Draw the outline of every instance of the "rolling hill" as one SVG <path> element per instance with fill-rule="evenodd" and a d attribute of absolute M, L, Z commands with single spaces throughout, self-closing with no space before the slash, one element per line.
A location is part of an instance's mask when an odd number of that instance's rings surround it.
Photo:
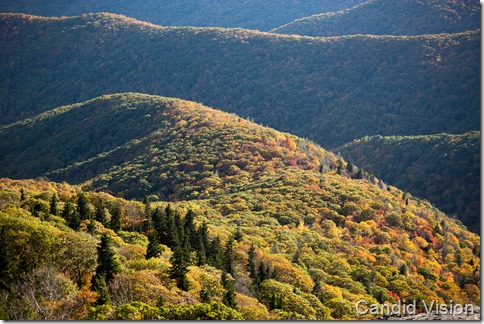
<path fill-rule="evenodd" d="M 295 19 L 318 13 L 327 12 L 349 8 L 365 0 L 341 0 L 337 1 L 331 0 L 267 0 L 263 1 L 251 0 L 179 0 L 175 1 L 163 0 L 123 0 L 119 1 L 113 0 L 72 0 L 67 2 L 62 0 L 20 0 L 14 1 L 0 0 L 0 12 L 24 13 L 45 16 L 72 16 L 90 13 L 105 12 L 120 14 L 161 25 L 168 26 L 233 27 L 261 30 L 268 30 L 289 22 Z"/>
<path fill-rule="evenodd" d="M 480 155 L 480 132 L 471 132 L 460 135 L 444 134 L 406 137 L 402 136 L 383 137 L 379 136 L 368 137 L 354 141 L 338 149 L 345 158 L 373 173 L 378 177 L 394 185 L 415 195 L 425 198 L 447 213 L 456 215 L 466 225 L 473 231 L 480 232 L 480 168 L 481 164 Z"/>
<path fill-rule="evenodd" d="M 416 35 L 463 32 L 480 28 L 480 5 L 478 1 L 468 0 L 461 0 L 457 1 L 451 0 L 403 0 L 399 1 L 385 0 L 371 0 L 351 8 L 329 13 L 322 13 L 299 19 L 272 30 L 272 32 L 320 37 L 356 34 L 391 35 Z"/>
<path fill-rule="evenodd" d="M 192 102 L 134 93 L 105 95 L 82 103 L 58 108 L 0 129 L 2 177 L 9 170 L 23 177 L 35 176 L 38 172 L 59 182 L 0 179 L 0 295 L 0 317 L 10 319 L 329 319 L 358 319 L 354 305 L 360 298 L 372 303 L 395 302 L 402 298 L 421 301 L 457 302 L 479 304 L 479 238 L 425 201 L 410 196 L 371 177 L 354 179 L 345 161 L 307 141 Z M 125 200 L 101 191 L 139 200 Z M 77 182 L 79 186 L 71 186 L 62 181 Z"/>
<path fill-rule="evenodd" d="M 209 184 L 217 191 L 233 177 L 238 176 L 250 181 L 255 180 L 257 174 L 263 170 L 291 165 L 318 172 L 335 168 L 335 156 L 307 140 L 302 139 L 254 124 L 235 115 L 220 112 L 192 102 L 133 93 L 104 96 L 78 104 L 58 108 L 35 117 L 0 128 L 0 162 L 1 176 L 19 179 L 45 177 L 57 181 L 65 181 L 76 184 L 89 182 L 91 187 L 110 191 L 128 198 L 135 197 L 139 199 L 148 194 L 156 194 L 165 199 L 197 198 L 203 196 Z"/>
<path fill-rule="evenodd" d="M 0 46 L 4 55 L 0 63 L 0 120 L 5 125 L 60 106 L 75 103 L 108 93 L 127 92 L 141 92 L 191 100 L 244 117 L 249 117 L 260 123 L 310 139 L 326 147 L 334 147 L 367 135 L 413 135 L 444 132 L 457 133 L 479 129 L 480 103 L 480 32 L 409 37 L 358 36 L 331 38 L 316 38 L 278 35 L 238 29 L 161 27 L 110 14 L 97 14 L 68 18 L 44 18 L 25 15 L 3 14 L 0 18 Z"/>

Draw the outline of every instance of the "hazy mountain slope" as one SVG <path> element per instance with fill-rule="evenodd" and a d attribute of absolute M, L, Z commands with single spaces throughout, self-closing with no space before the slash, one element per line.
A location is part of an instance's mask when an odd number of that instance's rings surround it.
<path fill-rule="evenodd" d="M 273 32 L 311 36 L 336 36 L 354 34 L 395 35 L 415 35 L 463 32 L 480 28 L 480 5 L 478 1 L 470 0 L 402 0 L 398 1 L 388 0 L 371 0 L 352 8 L 330 13 L 323 13 L 296 20 L 273 30 Z"/>
<path fill-rule="evenodd" d="M 360 139 L 345 145 L 337 150 L 341 152 L 345 158 L 373 173 L 378 177 L 415 195 L 426 198 L 440 209 L 449 214 L 455 214 L 460 220 L 474 231 L 478 232 L 480 227 L 480 132 L 472 132 L 459 135 L 450 135 L 446 134 L 404 137 L 400 136 L 385 137 L 377 136 Z"/>
<path fill-rule="evenodd" d="M 203 194 L 208 184 L 218 190 L 233 177 L 241 177 L 248 181 L 255 180 L 261 171 L 292 165 L 302 169 L 328 171 L 336 159 L 334 155 L 305 140 L 254 124 L 238 117 L 190 102 L 174 99 L 130 93 L 100 97 L 83 103 L 59 108 L 30 119 L 0 128 L 0 175 L 20 179 L 46 176 L 53 180 L 80 183 L 92 180 L 92 187 L 105 189 L 129 197 L 135 196 L 140 198 L 149 193 L 156 193 L 166 199 L 171 196 L 177 198 L 196 197 Z"/>
<path fill-rule="evenodd" d="M 201 102 L 215 108 L 253 118 L 258 122 L 314 140 L 327 147 L 335 146 L 366 135 L 414 134 L 448 132 L 456 133 L 479 129 L 480 34 L 476 32 L 448 35 L 413 37 L 377 37 L 305 38 L 262 33 L 244 30 L 183 28 L 162 28 L 115 15 L 102 14 L 63 19 L 48 19 L 22 15 L 0 15 L 0 45 L 3 50 L 0 81 L 0 120 L 5 124 L 58 106 L 82 101 L 107 93 L 133 91 L 180 98 Z"/>
<path fill-rule="evenodd" d="M 141 20 L 165 26 L 194 26 L 235 27 L 262 30 L 268 30 L 289 22 L 295 19 L 318 13 L 327 12 L 349 8 L 365 0 L 266 0 L 262 1 L 254 0 L 179 0 L 175 1 L 163 0 L 81 0 L 18 0 L 14 1 L 6 0 L 0 0 L 0 12 L 8 12 L 23 13 L 46 16 L 68 16 L 99 12 L 107 12 L 121 14 Z"/>

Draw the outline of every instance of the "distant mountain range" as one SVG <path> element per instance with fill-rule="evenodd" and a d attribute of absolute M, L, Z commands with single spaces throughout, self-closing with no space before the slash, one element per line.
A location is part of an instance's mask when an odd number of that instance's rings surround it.
<path fill-rule="evenodd" d="M 480 182 L 481 176 L 480 169 L 481 165 L 480 150 L 480 132 L 476 131 L 459 135 L 442 134 L 436 135 L 408 136 L 392 136 L 388 137 L 376 136 L 356 140 L 336 150 L 342 153 L 345 158 L 390 183 L 417 196 L 424 197 L 448 214 L 455 215 L 473 231 L 480 232 Z"/>
<path fill-rule="evenodd" d="M 313 140 L 328 148 L 368 135 L 413 135 L 446 132 L 457 133 L 479 129 L 480 103 L 480 32 L 410 37 L 355 36 L 324 39 L 270 34 L 246 30 L 173 27 L 165 28 L 110 14 L 97 14 L 71 18 L 42 18 L 25 15 L 3 14 L 0 18 L 0 46 L 4 49 L 0 67 L 2 74 L 0 78 L 0 121 L 7 124 L 59 106 L 83 101 L 103 94 L 130 91 L 148 93 L 197 101 L 225 111 L 252 118 L 257 122 Z"/>
<path fill-rule="evenodd" d="M 371 0 L 350 8 L 335 12 L 321 13 L 296 20 L 278 28 L 272 29 L 273 32 L 289 34 L 294 34 L 319 37 L 324 36 L 337 36 L 353 34 L 394 35 L 414 35 L 448 33 L 453 33 L 480 29 L 480 2 L 472 0 L 401 0 L 397 1 L 391 0 Z"/>
<path fill-rule="evenodd" d="M 255 29 L 265 31 L 290 22 L 295 19 L 315 14 L 340 10 L 351 7 L 366 0 L 266 0 L 262 1 L 254 0 L 179 0 L 175 1 L 165 0 L 72 0 L 68 1 L 60 0 L 0 0 L 0 12 L 24 13 L 45 16 L 73 16 L 90 13 L 105 12 L 126 15 L 141 20 L 165 26 L 225 27 Z"/>

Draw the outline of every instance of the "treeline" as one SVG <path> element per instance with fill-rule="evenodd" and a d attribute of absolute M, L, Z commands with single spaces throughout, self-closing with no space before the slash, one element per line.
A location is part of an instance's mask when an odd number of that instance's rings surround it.
<path fill-rule="evenodd" d="M 322 13 L 296 20 L 278 28 L 273 29 L 272 32 L 320 37 L 361 34 L 384 35 L 415 35 L 449 33 L 463 32 L 480 29 L 480 10 L 479 3 L 471 0 L 461 0 L 457 1 L 447 0 L 437 2 L 429 0 L 422 1 L 410 0 L 395 1 L 387 0 L 374 0 L 365 2 L 354 7 L 331 13 Z"/>
<path fill-rule="evenodd" d="M 389 37 L 361 36 L 322 39 L 270 34 L 238 29 L 163 28 L 110 14 L 95 14 L 81 17 L 54 19 L 44 19 L 19 15 L 2 15 L 0 20 L 1 46 L 4 50 L 0 66 L 3 82 L 0 91 L 5 99 L 0 104 L 0 118 L 4 124 L 23 119 L 58 106 L 83 101 L 107 93 L 131 91 L 188 99 L 230 112 L 234 112 L 244 118 L 249 117 L 259 123 L 309 139 L 330 148 L 367 135 L 422 134 L 445 132 L 460 133 L 479 128 L 479 57 L 480 45 L 478 32 L 410 37 Z"/>
<path fill-rule="evenodd" d="M 163 0 L 101 1 L 91 0 L 83 1 L 75 0 L 68 3 L 62 0 L 40 1 L 22 0 L 14 1 L 0 0 L 0 12 L 12 12 L 48 16 L 68 16 L 99 12 L 108 12 L 127 16 L 165 26 L 233 27 L 262 30 L 268 30 L 299 18 L 318 13 L 333 11 L 348 8 L 365 0 L 343 0 L 339 1 L 325 0 L 310 0 L 302 2 L 293 0 L 274 1 L 238 0 L 217 1 L 211 0 L 187 0 L 171 1 Z"/>

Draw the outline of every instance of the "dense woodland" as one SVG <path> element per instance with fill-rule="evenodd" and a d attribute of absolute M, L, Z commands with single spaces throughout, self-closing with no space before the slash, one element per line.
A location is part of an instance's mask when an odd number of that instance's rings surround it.
<path fill-rule="evenodd" d="M 373 315 L 358 316 L 354 304 L 360 299 L 376 304 L 415 300 L 423 312 L 421 301 L 480 305 L 480 237 L 465 226 L 477 232 L 480 201 L 480 7 L 467 0 L 312 0 L 306 1 L 130 0 L 68 1 L 0 0 L 0 149 L 0 320 L 289 320 L 372 319 Z M 333 37 L 309 37 L 304 35 L 344 35 Z"/>
<path fill-rule="evenodd" d="M 368 137 L 352 142 L 338 149 L 347 159 L 373 173 L 380 178 L 400 188 L 427 199 L 446 213 L 456 216 L 473 231 L 479 232 L 480 226 L 480 169 L 481 165 L 480 150 L 480 132 L 476 131 L 459 135 L 446 134 L 408 137 L 398 136 L 384 137 L 380 136 Z"/>
<path fill-rule="evenodd" d="M 47 177 L 53 180 L 74 183 L 89 183 L 90 188 L 108 190 L 124 197 L 141 199 L 148 194 L 157 194 L 162 200 L 206 198 L 213 194 L 223 194 L 228 184 L 240 179 L 249 183 L 257 179 L 260 172 L 291 165 L 301 169 L 323 172 L 336 167 L 334 154 L 326 151 L 308 140 L 260 126 L 234 115 L 214 110 L 192 102 L 139 94 L 127 93 L 100 97 L 80 104 L 62 107 L 0 129 L 0 168 L 5 176 L 17 179 Z"/>
<path fill-rule="evenodd" d="M 286 166 L 277 171 L 266 171 L 253 183 L 236 182 L 226 186 L 228 193 L 210 198 L 169 203 L 159 202 L 157 196 L 149 196 L 142 202 L 121 200 L 104 193 L 85 192 L 65 184 L 20 180 L 1 180 L 0 204 L 1 240 L 1 317 L 9 319 L 357 319 L 353 303 L 362 298 L 372 302 L 395 302 L 401 299 L 431 300 L 480 303 L 479 237 L 469 232 L 429 204 L 391 187 L 382 188 L 365 180 L 355 180 L 335 170 L 325 174 Z"/>
<path fill-rule="evenodd" d="M 278 35 L 238 29 L 165 28 L 136 21 L 125 17 L 106 14 L 95 14 L 82 17 L 51 19 L 20 15 L 0 15 L 0 45 L 3 49 L 0 82 L 0 119 L 4 124 L 66 104 L 71 104 L 109 93 L 132 91 L 188 99 L 245 117 L 253 118 L 256 122 L 312 140 L 325 147 L 330 148 L 367 135 L 411 135 L 447 132 L 458 133 L 479 129 L 480 113 L 479 81 L 480 77 L 480 32 L 412 37 L 353 36 L 328 39 Z"/>
<path fill-rule="evenodd" d="M 351 7 L 366 0 L 359 0 L 269 0 L 179 0 L 175 1 L 165 0 L 27 0 L 0 0 L 0 12 L 24 13 L 45 16 L 74 16 L 88 13 L 107 12 L 124 15 L 163 26 L 187 26 L 244 28 L 265 31 L 283 25 L 295 19 L 319 13 L 339 10 Z"/>
<path fill-rule="evenodd" d="M 294 34 L 310 36 L 336 36 L 354 34 L 392 35 L 417 35 L 461 32 L 480 28 L 480 2 L 473 0 L 464 0 L 460 1 L 450 0 L 401 0 L 397 1 L 391 0 L 371 0 L 350 8 L 346 8 L 337 12 L 320 13 L 293 21 L 271 31 L 286 34 Z"/>

